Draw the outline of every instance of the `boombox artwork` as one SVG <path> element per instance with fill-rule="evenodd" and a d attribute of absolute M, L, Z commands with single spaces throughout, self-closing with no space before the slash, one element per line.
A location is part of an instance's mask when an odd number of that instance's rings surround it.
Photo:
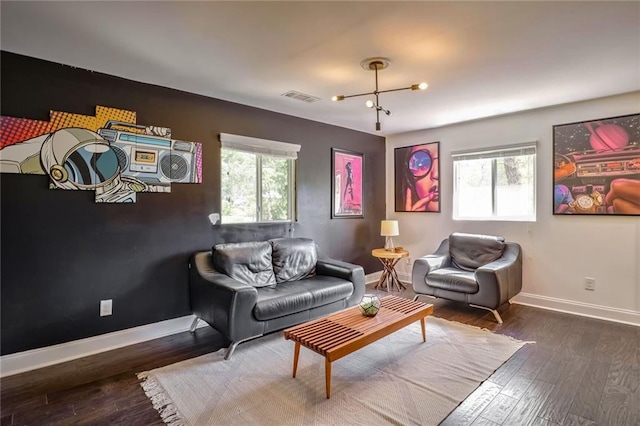
<path fill-rule="evenodd" d="M 640 113 L 625 116 L 554 126 L 554 214 L 640 215 Z"/>
<path fill-rule="evenodd" d="M 51 189 L 94 190 L 96 203 L 135 203 L 137 192 L 170 192 L 172 183 L 202 183 L 202 144 L 173 139 L 169 128 L 136 124 L 136 112 L 97 106 L 95 116 L 91 116 L 55 111 L 50 111 L 50 121 L 41 121 L 4 116 L 0 117 L 0 173 L 11 173 L 49 175 Z"/>

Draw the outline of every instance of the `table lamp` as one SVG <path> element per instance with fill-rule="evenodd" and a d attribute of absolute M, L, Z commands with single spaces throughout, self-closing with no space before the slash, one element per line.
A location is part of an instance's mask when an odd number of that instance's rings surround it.
<path fill-rule="evenodd" d="M 396 220 L 382 220 L 381 223 L 381 236 L 386 236 L 385 245 L 385 249 L 389 251 L 394 251 L 394 247 L 392 239 L 392 236 L 398 236 L 399 232 L 398 221 Z"/>

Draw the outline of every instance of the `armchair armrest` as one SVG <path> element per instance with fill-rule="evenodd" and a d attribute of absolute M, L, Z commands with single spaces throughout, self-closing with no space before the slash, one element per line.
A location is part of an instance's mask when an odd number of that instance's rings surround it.
<path fill-rule="evenodd" d="M 451 264 L 451 258 L 449 252 L 449 244 L 448 239 L 444 239 L 441 243 L 437 250 L 432 254 L 421 257 L 415 260 L 412 269 L 412 283 L 415 291 L 421 293 L 420 288 L 426 285 L 425 279 L 428 273 L 437 269 L 450 266 Z M 415 287 L 417 283 L 418 288 Z"/>
<path fill-rule="evenodd" d="M 263 334 L 264 328 L 260 322 L 254 320 L 252 312 L 257 302 L 257 291 L 255 287 L 240 282 L 215 270 L 211 260 L 211 251 L 195 253 L 190 260 L 190 296 L 192 311 L 197 317 L 201 318 L 231 341 L 237 341 Z"/>
<path fill-rule="evenodd" d="M 364 270 L 361 266 L 338 260 L 327 258 L 323 258 L 317 260 L 316 267 L 316 273 L 319 275 L 324 275 L 331 276 L 347 280 L 353 283 L 354 290 L 351 296 L 347 300 L 347 306 L 352 306 L 359 302 L 364 294 L 365 290 L 365 277 Z"/>
<path fill-rule="evenodd" d="M 475 276 L 480 288 L 480 292 L 485 293 L 491 292 L 496 299 L 495 306 L 489 306 L 487 307 L 496 308 L 506 302 L 520 292 L 522 287 L 522 263 L 521 248 L 519 244 L 515 243 L 507 243 L 502 257 L 475 270 Z"/>

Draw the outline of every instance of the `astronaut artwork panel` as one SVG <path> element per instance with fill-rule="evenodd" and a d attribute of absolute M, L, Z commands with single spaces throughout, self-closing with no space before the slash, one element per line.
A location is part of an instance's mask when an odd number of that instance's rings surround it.
<path fill-rule="evenodd" d="M 0 117 L 0 173 L 13 173 L 49 175 L 51 189 L 84 190 L 94 190 L 97 203 L 131 203 L 136 201 L 136 192 L 170 192 L 172 183 L 202 183 L 202 144 L 172 139 L 170 128 L 136 124 L 136 112 L 97 106 L 95 117 L 51 110 L 50 122 L 10 117 Z"/>
<path fill-rule="evenodd" d="M 554 191 L 553 214 L 558 215 L 572 214 L 585 215 L 640 215 L 640 114 L 622 116 L 553 126 L 554 158 L 554 174 L 553 179 Z"/>

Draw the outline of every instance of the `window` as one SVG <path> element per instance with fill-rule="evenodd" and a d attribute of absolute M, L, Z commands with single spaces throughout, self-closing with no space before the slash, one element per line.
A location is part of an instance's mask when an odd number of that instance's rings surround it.
<path fill-rule="evenodd" d="M 300 145 L 227 134 L 221 134 L 221 189 L 222 207 L 221 224 L 238 223 L 287 222 L 295 220 L 295 163 Z"/>
<path fill-rule="evenodd" d="M 521 146 L 499 148 L 477 152 L 453 153 L 453 175 L 454 181 L 453 220 L 495 220 L 536 221 L 536 201 L 535 197 L 536 181 L 535 167 L 536 163 L 536 147 L 534 143 Z"/>

